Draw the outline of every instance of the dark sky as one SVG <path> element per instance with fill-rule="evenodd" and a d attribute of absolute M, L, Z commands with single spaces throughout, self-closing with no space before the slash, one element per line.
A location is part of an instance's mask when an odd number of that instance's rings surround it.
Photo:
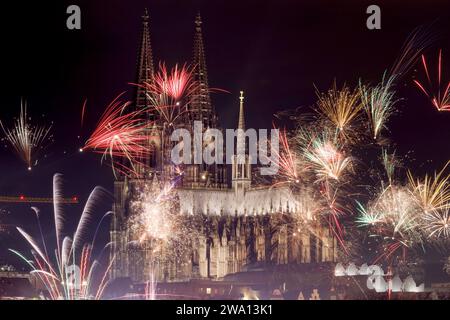
<path fill-rule="evenodd" d="M 0 119 L 9 123 L 18 114 L 21 96 L 27 99 L 30 113 L 35 121 L 53 122 L 55 140 L 32 172 L 7 148 L 0 148 L 0 195 L 50 196 L 52 175 L 58 171 L 66 176 L 67 195 L 78 195 L 83 202 L 92 188 L 97 184 L 111 190 L 113 179 L 110 168 L 100 165 L 100 156 L 91 154 L 79 154 L 77 150 L 93 128 L 105 105 L 119 93 L 130 88 L 127 83 L 135 80 L 137 48 L 143 10 L 148 6 L 151 22 L 151 37 L 155 62 L 164 61 L 169 64 L 189 62 L 192 54 L 195 14 L 201 10 L 209 76 L 211 86 L 228 90 L 231 94 L 214 94 L 213 99 L 223 127 L 234 127 L 237 119 L 238 90 L 246 90 L 247 127 L 270 128 L 274 112 L 310 105 L 315 101 L 314 84 L 320 89 L 327 89 L 335 78 L 340 83 L 356 84 L 360 77 L 367 81 L 378 82 L 384 70 L 391 66 L 408 34 L 417 26 L 435 21 L 434 28 L 441 37 L 426 53 L 435 57 L 439 48 L 444 50 L 444 78 L 450 79 L 450 3 L 446 1 L 375 1 L 382 9 L 382 30 L 370 31 L 366 28 L 366 7 L 374 1 L 324 1 L 320 0 L 298 1 L 201 1 L 61 0 L 56 1 L 17 1 L 2 4 L 0 23 L 1 58 L 0 63 L 1 90 Z M 437 113 L 412 84 L 413 71 L 402 80 L 400 94 L 403 99 L 399 106 L 400 113 L 390 123 L 391 137 L 402 156 L 412 149 L 415 161 L 409 164 L 414 169 L 431 171 L 437 169 L 450 157 L 450 113 Z M 0 204 L 0 208 L 9 211 L 8 221 L 33 229 L 34 221 L 28 207 Z M 71 4 L 80 5 L 82 12 L 82 29 L 77 31 L 66 30 L 66 7 Z M 0 260 L 7 258 L 4 249 L 18 237 L 14 234 L 0 240 Z M 88 98 L 86 121 L 82 131 L 80 127 L 81 104 Z M 68 210 L 75 217 L 81 213 L 81 206 L 76 206 Z M 43 206 L 43 215 L 51 216 L 52 208 Z"/>

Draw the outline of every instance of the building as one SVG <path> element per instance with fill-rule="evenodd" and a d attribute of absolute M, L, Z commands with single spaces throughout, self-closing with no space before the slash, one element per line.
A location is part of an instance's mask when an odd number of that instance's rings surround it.
<path fill-rule="evenodd" d="M 287 187 L 275 187 L 257 183 L 254 178 L 252 167 L 248 153 L 244 152 L 245 156 L 232 156 L 231 181 L 227 182 L 227 166 L 222 164 L 207 165 L 206 163 L 185 165 L 175 191 L 178 211 L 188 222 L 192 220 L 198 233 L 195 238 L 188 241 L 182 253 L 178 253 L 176 259 L 165 259 L 156 265 L 152 262 L 153 244 L 150 240 L 135 246 L 137 236 L 127 225 L 127 221 L 134 215 L 130 203 L 137 192 L 145 185 L 148 192 L 155 192 L 176 175 L 169 159 L 171 144 L 163 133 L 165 126 L 155 113 L 148 115 L 154 124 L 149 131 L 149 143 L 156 151 L 144 161 L 146 165 L 141 168 L 138 177 L 120 177 L 116 180 L 114 189 L 115 199 L 110 235 L 111 239 L 112 278 L 131 278 L 134 282 L 143 283 L 154 277 L 159 281 L 188 281 L 192 279 L 222 279 L 227 275 L 243 271 L 247 266 L 255 264 L 270 265 L 321 263 L 335 261 L 337 257 L 337 242 L 328 228 L 315 221 L 302 204 L 302 191 L 294 191 Z M 198 85 L 189 104 L 189 110 L 177 125 L 193 132 L 194 121 L 201 121 L 203 129 L 220 128 L 217 115 L 211 101 L 202 32 L 202 22 L 199 14 L 195 20 L 194 49 L 193 61 L 195 80 Z M 152 50 L 150 42 L 149 19 L 147 10 L 142 18 L 142 34 L 138 54 L 137 83 L 152 82 L 154 74 Z M 245 136 L 244 96 L 242 91 L 239 100 L 239 116 L 237 128 L 243 130 L 237 132 L 236 154 L 248 149 Z M 145 108 L 150 102 L 145 88 L 137 87 L 135 98 L 135 108 Z M 296 223 L 299 216 L 308 223 L 303 224 Z"/>
<path fill-rule="evenodd" d="M 0 266 L 0 300 L 17 300 L 32 299 L 38 297 L 36 289 L 37 282 L 35 277 L 26 272 L 20 272 L 15 270 L 9 266 Z"/>

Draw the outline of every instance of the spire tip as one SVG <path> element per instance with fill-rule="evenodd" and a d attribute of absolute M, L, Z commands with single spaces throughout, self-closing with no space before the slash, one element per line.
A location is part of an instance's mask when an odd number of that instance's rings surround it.
<path fill-rule="evenodd" d="M 238 129 L 246 130 L 245 129 L 244 104 L 244 91 L 241 90 L 240 93 L 240 98 L 239 96 L 240 104 L 239 112 Z"/>
<path fill-rule="evenodd" d="M 201 14 L 200 16 L 200 11 L 198 11 L 195 21 L 195 26 L 196 24 L 197 29 L 200 29 L 202 23 Z"/>
<path fill-rule="evenodd" d="M 142 17 L 143 21 L 144 22 L 148 22 L 149 20 L 149 15 L 148 10 L 146 7 L 144 10 L 144 13 Z"/>

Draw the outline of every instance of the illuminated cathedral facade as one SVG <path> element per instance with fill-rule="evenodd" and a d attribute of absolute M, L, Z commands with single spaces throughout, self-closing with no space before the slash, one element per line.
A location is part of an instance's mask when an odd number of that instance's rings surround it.
<path fill-rule="evenodd" d="M 175 174 L 169 159 L 171 143 L 164 143 L 159 134 L 162 124 L 158 126 L 158 114 L 149 114 L 155 124 L 149 131 L 149 143 L 153 143 L 157 151 L 145 159 L 145 166 L 137 178 L 119 177 L 114 184 L 115 199 L 110 233 L 111 241 L 111 278 L 128 277 L 139 283 L 149 281 L 153 276 L 159 281 L 185 281 L 196 278 L 220 279 L 229 274 L 245 271 L 249 266 L 332 262 L 337 260 L 337 242 L 328 228 L 315 221 L 302 200 L 302 190 L 293 191 L 288 187 L 275 187 L 255 182 L 255 166 L 250 163 L 249 156 L 232 158 L 230 182 L 227 173 L 227 164 L 190 164 L 185 166 L 176 189 L 176 209 L 188 220 L 195 220 L 197 236 L 189 242 L 176 259 L 161 259 L 155 264 L 155 253 L 151 241 L 134 245 L 137 236 L 128 226 L 127 222 L 133 214 L 131 203 L 136 191 L 145 185 L 147 190 L 155 190 Z M 199 14 L 195 20 L 193 65 L 195 81 L 198 85 L 190 100 L 189 109 L 179 126 L 193 131 L 193 121 L 201 121 L 204 131 L 208 128 L 220 128 L 217 115 L 210 98 L 201 20 Z M 147 11 L 142 18 L 142 30 L 137 63 L 137 83 L 151 82 L 154 74 L 153 56 L 150 41 L 149 17 Z M 144 87 L 137 87 L 134 102 L 134 108 L 146 108 L 150 102 Z M 236 128 L 245 130 L 244 97 L 242 91 L 236 106 L 240 110 Z M 246 149 L 245 136 L 238 135 L 236 149 Z M 303 216 L 306 225 L 292 223 L 299 215 Z M 154 136 L 160 137 L 155 144 Z M 158 252 L 158 258 L 164 253 Z"/>

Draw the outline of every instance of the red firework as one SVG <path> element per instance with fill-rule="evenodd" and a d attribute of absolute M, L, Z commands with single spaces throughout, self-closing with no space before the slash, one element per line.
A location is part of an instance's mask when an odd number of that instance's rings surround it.
<path fill-rule="evenodd" d="M 431 79 L 426 60 L 424 55 L 422 55 L 422 64 L 427 78 L 428 84 L 428 90 L 425 85 L 416 80 L 413 81 L 419 88 L 430 100 L 433 106 L 439 111 L 450 111 L 450 81 L 446 87 L 442 85 L 442 50 L 439 51 L 438 65 L 438 69 L 437 82 L 434 83 Z M 445 88 L 445 91 L 441 89 Z"/>
<path fill-rule="evenodd" d="M 181 67 L 177 65 L 169 71 L 166 67 L 164 63 L 159 63 L 159 70 L 154 76 L 151 82 L 147 82 L 142 84 L 133 84 L 145 89 L 151 104 L 151 109 L 155 110 L 166 125 L 172 126 L 179 117 L 187 111 L 188 105 L 195 92 L 198 88 L 198 83 L 194 80 L 193 73 L 193 68 L 189 67 L 185 64 Z"/>
<path fill-rule="evenodd" d="M 158 72 L 153 77 L 152 81 L 141 84 L 130 84 L 146 89 L 147 96 L 150 101 L 150 111 L 155 110 L 158 114 L 162 123 L 166 127 L 171 127 L 183 115 L 189 110 L 189 105 L 194 97 L 198 96 L 200 90 L 202 95 L 217 91 L 222 92 L 229 92 L 221 89 L 202 88 L 200 82 L 195 80 L 194 75 L 195 66 L 189 66 L 184 63 L 181 67 L 177 64 L 169 71 L 164 63 L 160 63 Z"/>
<path fill-rule="evenodd" d="M 266 160 L 272 162 L 278 167 L 277 178 L 272 185 L 273 187 L 284 184 L 293 184 L 291 185 L 299 184 L 301 180 L 301 168 L 298 155 L 291 147 L 291 142 L 285 129 L 279 131 L 278 137 L 279 147 L 276 148 L 272 146 L 272 141 L 269 140 L 265 143 L 260 144 L 259 148 L 265 151 L 259 154 L 265 155 Z M 271 156 L 269 158 L 269 152 Z"/>
<path fill-rule="evenodd" d="M 102 159 L 109 158 L 111 159 L 114 172 L 118 171 L 124 174 L 129 175 L 136 173 L 136 164 L 140 163 L 142 158 L 150 153 L 150 149 L 146 132 L 150 125 L 144 118 L 144 110 L 125 112 L 130 103 L 119 100 L 123 93 L 113 100 L 108 106 L 102 115 L 96 128 L 84 146 L 80 151 L 89 150 L 103 155 Z M 125 165 L 123 159 L 128 159 Z"/>
<path fill-rule="evenodd" d="M 287 136 L 286 130 L 281 130 L 279 137 L 281 144 L 282 149 L 278 157 L 278 162 L 280 173 L 288 182 L 299 183 L 300 181 L 300 175 L 298 171 L 298 165 L 299 167 L 298 159 L 297 155 L 291 150 L 289 140 Z"/>
<path fill-rule="evenodd" d="M 154 84 L 147 84 L 147 86 L 152 92 L 160 95 L 164 95 L 176 101 L 180 100 L 182 97 L 191 95 L 191 94 L 196 88 L 193 78 L 192 68 L 187 67 L 185 63 L 180 69 L 177 64 L 169 73 L 164 63 L 160 63 L 160 70 L 156 74 L 154 78 Z"/>

